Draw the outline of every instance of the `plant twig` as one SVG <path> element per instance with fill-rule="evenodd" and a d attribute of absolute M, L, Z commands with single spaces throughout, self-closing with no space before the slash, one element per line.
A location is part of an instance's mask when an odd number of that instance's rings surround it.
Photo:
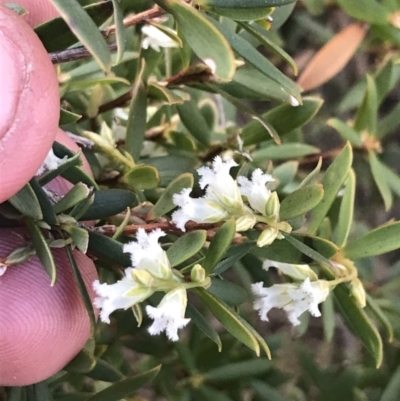
<path fill-rule="evenodd" d="M 49 53 L 50 60 L 54 64 L 59 64 L 71 61 L 79 60 L 85 58 L 92 57 L 92 54 L 83 46 L 73 48 Z M 117 51 L 117 46 L 116 42 L 113 42 L 107 45 L 110 51 Z"/>
<path fill-rule="evenodd" d="M 125 28 L 135 25 L 139 23 L 144 22 L 163 16 L 166 12 L 158 6 L 154 6 L 154 7 L 150 9 L 145 11 L 128 17 L 123 20 L 123 25 L 124 23 Z M 107 38 L 116 31 L 116 25 L 113 25 L 104 29 L 102 32 L 103 36 Z"/>

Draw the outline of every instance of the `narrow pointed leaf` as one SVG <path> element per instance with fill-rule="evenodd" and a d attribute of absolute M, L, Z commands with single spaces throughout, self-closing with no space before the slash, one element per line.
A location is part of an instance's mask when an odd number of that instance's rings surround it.
<path fill-rule="evenodd" d="M 236 223 L 233 218 L 222 225 L 218 230 L 214 237 L 211 241 L 205 258 L 203 262 L 202 261 L 202 266 L 205 270 L 207 274 L 210 274 L 215 267 L 229 248 L 236 232 Z"/>
<path fill-rule="evenodd" d="M 40 185 L 34 177 L 29 182 L 32 188 L 35 193 L 40 205 L 43 216 L 43 220 L 50 225 L 58 225 L 57 217 L 53 209 L 53 205 L 50 201 L 48 196 L 44 190 Z"/>
<path fill-rule="evenodd" d="M 115 60 L 114 65 L 116 65 L 120 63 L 123 58 L 125 47 L 126 37 L 124 24 L 123 19 L 123 13 L 117 0 L 112 0 L 114 12 L 114 23 L 116 27 L 115 35 L 118 49 L 116 61 Z"/>
<path fill-rule="evenodd" d="M 317 207 L 313 210 L 307 233 L 313 234 L 315 233 L 322 221 L 328 212 L 332 204 L 336 197 L 338 192 L 347 176 L 352 163 L 352 150 L 350 145 L 348 142 L 343 149 L 326 171 L 322 181 L 324 192 L 323 198 Z"/>
<path fill-rule="evenodd" d="M 171 267 L 177 266 L 190 258 L 200 251 L 205 243 L 206 239 L 206 231 L 202 230 L 198 230 L 186 234 L 173 243 L 171 247 L 167 251 L 167 255 L 171 265 Z"/>
<path fill-rule="evenodd" d="M 101 391 L 88 399 L 88 401 L 117 401 L 123 398 L 125 398 L 134 393 L 138 390 L 156 377 L 160 370 L 161 366 L 158 366 L 144 373 L 123 380 L 119 382 L 112 385 L 104 390 Z"/>
<path fill-rule="evenodd" d="M 230 81 L 235 71 L 234 55 L 227 41 L 219 30 L 196 9 L 178 0 L 156 0 L 156 3 L 165 9 L 173 15 L 176 21 L 178 26 L 189 45 L 197 55 L 201 59 L 208 65 L 212 65 L 212 69 L 216 77 L 224 81 Z"/>
<path fill-rule="evenodd" d="M 189 173 L 184 173 L 172 181 L 163 192 L 162 194 L 152 209 L 148 212 L 148 219 L 151 220 L 155 219 L 166 214 L 177 206 L 173 203 L 173 196 L 181 192 L 185 188 L 192 188 L 194 182 L 193 175 Z"/>
<path fill-rule="evenodd" d="M 111 56 L 107 46 L 107 44 L 96 25 L 87 13 L 78 2 L 77 0 L 68 0 L 67 2 L 63 0 L 50 0 L 67 24 L 71 30 L 94 57 L 104 71 L 109 71 L 111 67 Z"/>
<path fill-rule="evenodd" d="M 352 260 L 355 260 L 372 256 L 376 256 L 398 249 L 400 246 L 400 222 L 393 222 L 379 227 L 369 232 L 363 236 L 349 243 L 343 248 L 343 252 L 346 257 Z"/>
<path fill-rule="evenodd" d="M 366 294 L 367 304 L 367 306 L 379 322 L 385 333 L 389 342 L 392 342 L 394 337 L 394 332 L 393 327 L 390 321 L 384 312 L 379 305 L 377 301 L 368 294 Z"/>
<path fill-rule="evenodd" d="M 354 129 L 360 132 L 363 130 L 367 130 L 368 134 L 375 135 L 377 130 L 377 125 L 378 103 L 376 87 L 374 79 L 369 75 L 367 75 L 367 89 L 362 103 L 357 112 L 354 123 Z"/>
<path fill-rule="evenodd" d="M 286 221 L 296 217 L 304 214 L 318 205 L 322 198 L 324 192 L 321 185 L 315 184 L 313 185 L 306 186 L 296 190 L 283 199 L 281 203 L 280 212 L 280 216 L 281 220 Z"/>
<path fill-rule="evenodd" d="M 208 337 L 216 344 L 220 353 L 222 349 L 222 345 L 221 340 L 218 334 L 214 328 L 209 322 L 195 307 L 190 304 L 187 305 L 186 313 L 191 319 L 196 326 Z"/>
<path fill-rule="evenodd" d="M 336 130 L 345 141 L 349 141 L 352 145 L 354 147 L 362 148 L 362 142 L 360 134 L 358 132 L 348 125 L 340 120 L 335 118 L 332 118 L 327 121 L 327 124 Z"/>
<path fill-rule="evenodd" d="M 33 245 L 36 251 L 36 253 L 46 272 L 49 276 L 51 280 L 51 286 L 53 286 L 56 281 L 57 271 L 53 255 L 49 246 L 45 238 L 40 229 L 31 218 L 27 217 L 25 220 L 30 233 Z"/>
<path fill-rule="evenodd" d="M 84 281 L 78 266 L 76 262 L 72 251 L 70 245 L 67 245 L 65 248 L 72 271 L 80 293 L 89 317 L 91 330 L 91 334 L 93 336 L 96 323 L 96 319 L 92 303 L 91 298 L 87 289 Z"/>
<path fill-rule="evenodd" d="M 39 201 L 34 191 L 28 182 L 22 189 L 10 198 L 8 200 L 11 204 L 11 205 L 25 216 L 30 217 L 36 220 L 43 220 L 43 215 Z"/>
<path fill-rule="evenodd" d="M 297 0 L 247 0 L 246 3 L 243 3 L 243 0 L 195 0 L 194 2 L 195 4 L 212 6 L 224 8 L 224 7 L 231 8 L 248 8 L 269 7 L 278 7 L 295 2 Z"/>
<path fill-rule="evenodd" d="M 260 347 L 255 337 L 242 322 L 240 317 L 222 301 L 218 299 L 213 295 L 203 289 L 195 289 L 194 292 L 198 295 L 201 300 L 228 331 L 236 338 L 259 355 L 260 351 Z"/>
<path fill-rule="evenodd" d="M 86 199 L 90 192 L 89 188 L 85 184 L 79 183 L 74 186 L 69 192 L 54 205 L 54 210 L 57 214 L 65 211 L 73 207 L 83 200 Z"/>
<path fill-rule="evenodd" d="M 389 180 L 387 180 L 386 169 L 382 168 L 382 164 L 377 157 L 375 153 L 371 151 L 369 154 L 369 161 L 372 175 L 384 202 L 386 212 L 391 208 L 393 201 L 393 197 L 391 189 Z"/>
<path fill-rule="evenodd" d="M 342 198 L 339 214 L 339 219 L 338 219 L 336 239 L 335 243 L 341 248 L 346 244 L 353 220 L 354 208 L 355 195 L 356 183 L 356 177 L 354 171 L 351 169 L 347 178 L 344 191 Z"/>

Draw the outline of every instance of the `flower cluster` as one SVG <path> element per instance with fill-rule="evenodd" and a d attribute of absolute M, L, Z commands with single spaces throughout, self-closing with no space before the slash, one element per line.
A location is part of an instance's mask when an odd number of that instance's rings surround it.
<path fill-rule="evenodd" d="M 263 287 L 263 282 L 252 284 L 252 291 L 255 298 L 254 305 L 254 309 L 258 310 L 261 320 L 268 321 L 267 313 L 273 308 L 278 308 L 282 309 L 286 312 L 291 323 L 294 325 L 300 324 L 299 317 L 308 310 L 312 315 L 317 317 L 321 316 L 318 306 L 321 302 L 325 301 L 330 292 L 330 290 L 335 283 L 324 280 L 319 280 L 309 265 L 294 265 L 266 260 L 263 265 L 264 269 L 268 270 L 270 266 L 275 266 L 280 272 L 300 281 L 295 283 L 276 284 L 267 288 Z"/>
<path fill-rule="evenodd" d="M 95 304 L 100 310 L 100 319 L 106 323 L 110 323 L 109 315 L 117 309 L 126 309 L 144 301 L 157 291 L 161 291 L 166 293 L 158 307 L 146 306 L 146 312 L 154 321 L 149 330 L 150 334 L 155 335 L 165 331 L 169 339 L 173 341 L 178 341 L 178 330 L 186 326 L 190 320 L 184 317 L 187 303 L 186 287 L 190 286 L 206 286 L 207 282 L 206 277 L 203 282 L 186 284 L 180 275 L 172 269 L 166 253 L 159 244 L 159 238 L 166 234 L 158 229 L 148 234 L 142 229 L 138 229 L 137 241 L 125 244 L 123 250 L 130 254 L 132 267 L 127 268 L 122 279 L 113 284 L 101 283 L 97 280 L 93 283 L 93 287 L 98 296 L 95 300 Z M 194 266 L 198 269 L 204 270 L 200 266 Z"/>
<path fill-rule="evenodd" d="M 271 176 L 264 173 L 259 169 L 255 169 L 250 180 L 243 176 L 239 176 L 236 181 L 230 174 L 230 169 L 238 165 L 232 160 L 223 161 L 218 155 L 214 160 L 212 168 L 202 167 L 197 171 L 200 177 L 199 186 L 206 191 L 202 198 L 194 198 L 190 197 L 191 188 L 185 188 L 178 194 L 174 194 L 173 203 L 180 208 L 172 214 L 172 220 L 177 227 L 185 232 L 185 224 L 190 220 L 199 223 L 215 223 L 227 220 L 233 216 L 236 220 L 236 231 L 246 231 L 252 228 L 258 222 L 267 224 L 267 228 L 262 232 L 257 242 L 258 246 L 265 246 L 271 244 L 274 240 L 283 238 L 280 231 L 290 232 L 291 228 L 288 223 L 279 221 L 280 202 L 276 193 L 267 188 L 268 183 L 275 181 Z"/>

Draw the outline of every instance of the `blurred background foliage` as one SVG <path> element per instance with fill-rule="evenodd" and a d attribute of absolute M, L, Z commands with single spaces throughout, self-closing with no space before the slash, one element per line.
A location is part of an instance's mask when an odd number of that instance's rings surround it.
<path fill-rule="evenodd" d="M 107 50 L 90 39 L 86 46 L 96 57 L 62 62 L 57 66 L 61 92 L 61 128 L 92 140 L 94 132 L 119 149 L 125 149 L 127 161 L 121 163 L 100 143 L 93 149 L 82 148 L 100 188 L 128 188 L 135 191 L 135 198 L 121 201 L 120 210 L 127 204 L 136 208 L 126 222 L 140 224 L 151 203 L 157 203 L 162 189 L 183 173 L 195 173 L 195 169 L 218 154 L 230 155 L 243 165 L 252 157 L 251 165 L 269 171 L 278 178 L 277 192 L 283 197 L 292 192 L 306 176 L 319 166 L 324 172 L 349 140 L 353 148 L 356 185 L 354 215 L 349 236 L 350 242 L 391 219 L 399 219 L 400 173 L 399 167 L 400 81 L 400 0 L 301 0 L 266 11 L 259 7 L 251 15 L 246 8 L 226 9 L 222 1 L 194 1 L 217 29 L 237 36 L 236 42 L 228 40 L 241 61 L 235 63 L 226 40 L 206 29 L 191 14 L 183 15 L 178 2 L 164 0 L 157 3 L 166 9 L 150 19 L 156 26 L 170 28 L 168 34 L 180 47 L 157 50 L 141 48 L 143 19 L 121 31 L 117 23 L 153 9 L 155 3 L 145 0 L 97 1 L 79 0 L 103 31 L 112 51 L 112 61 Z M 138 328 L 134 315 L 128 312 L 117 312 L 112 325 L 97 324 L 95 337 L 64 371 L 45 382 L 26 389 L 6 389 L 9 400 L 29 399 L 75 401 L 81 400 L 262 401 L 398 401 L 400 397 L 400 267 L 397 250 L 383 256 L 358 258 L 355 265 L 370 297 L 366 311 L 382 333 L 384 358 L 380 368 L 334 309 L 332 296 L 321 305 L 323 317 L 318 319 L 303 315 L 301 326 L 290 327 L 281 311 L 271 311 L 270 323 L 261 323 L 251 307 L 250 282 L 263 281 L 269 285 L 282 279 L 277 273 L 262 271 L 260 255 L 249 253 L 233 262 L 224 276 L 232 286 L 213 290 L 256 328 L 271 349 L 272 361 L 256 355 L 223 329 L 220 324 L 196 298 L 190 300 L 198 308 L 187 311 L 196 324 L 191 324 L 178 343 L 171 343 L 162 336 L 152 337 L 147 332 L 147 320 Z M 71 60 L 78 54 L 74 37 L 60 19 L 35 28 L 54 60 Z M 124 266 L 121 250 L 107 249 L 109 258 L 97 262 L 102 282 L 114 277 L 115 265 Z M 319 233 L 321 237 L 330 238 L 338 224 L 342 197 L 337 196 Z M 107 212 L 86 216 L 119 226 L 126 215 Z M 222 55 L 217 65 L 203 64 L 197 56 L 208 42 L 210 54 Z M 206 336 L 200 325 L 206 320 L 219 334 L 222 350 Z M 241 37 L 272 63 L 266 65 L 240 41 Z M 93 238 L 88 250 L 99 253 L 106 243 L 96 244 Z M 304 89 L 301 106 L 294 107 L 300 100 L 300 90 L 294 82 Z M 165 243 L 174 242 L 177 238 L 170 234 Z M 115 52 L 114 40 L 119 44 L 119 52 Z M 191 28 L 195 34 L 189 40 L 188 33 Z M 261 115 L 265 126 L 257 122 Z M 130 157 L 137 162 L 133 169 Z M 213 71 L 220 79 L 212 79 Z"/>

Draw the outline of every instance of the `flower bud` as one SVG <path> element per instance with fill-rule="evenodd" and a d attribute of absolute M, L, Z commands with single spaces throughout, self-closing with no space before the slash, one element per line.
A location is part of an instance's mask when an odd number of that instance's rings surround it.
<path fill-rule="evenodd" d="M 131 275 L 133 279 L 136 283 L 146 287 L 151 287 L 152 281 L 153 283 L 153 278 L 151 274 L 147 271 L 146 270 L 132 269 L 131 271 Z"/>
<path fill-rule="evenodd" d="M 256 219 L 254 215 L 252 214 L 246 214 L 236 219 L 236 231 L 239 232 L 243 232 L 248 230 L 252 228 L 256 223 Z"/>
<path fill-rule="evenodd" d="M 262 232 L 258 238 L 257 241 L 257 246 L 259 247 L 263 247 L 272 244 L 272 243 L 276 238 L 279 232 L 277 228 L 269 227 L 262 231 Z"/>
<path fill-rule="evenodd" d="M 363 308 L 366 306 L 366 295 L 365 290 L 362 283 L 361 282 L 358 278 L 354 278 L 350 283 L 350 293 L 351 295 L 355 300 L 358 305 Z"/>
<path fill-rule="evenodd" d="M 272 218 L 276 221 L 278 219 L 279 215 L 280 208 L 280 204 L 278 196 L 276 192 L 273 192 L 269 198 L 265 206 L 265 213 L 267 217 L 271 217 Z"/>
<path fill-rule="evenodd" d="M 204 281 L 206 277 L 206 273 L 204 269 L 200 264 L 197 264 L 192 268 L 191 273 L 191 281 L 194 282 L 202 282 Z"/>

